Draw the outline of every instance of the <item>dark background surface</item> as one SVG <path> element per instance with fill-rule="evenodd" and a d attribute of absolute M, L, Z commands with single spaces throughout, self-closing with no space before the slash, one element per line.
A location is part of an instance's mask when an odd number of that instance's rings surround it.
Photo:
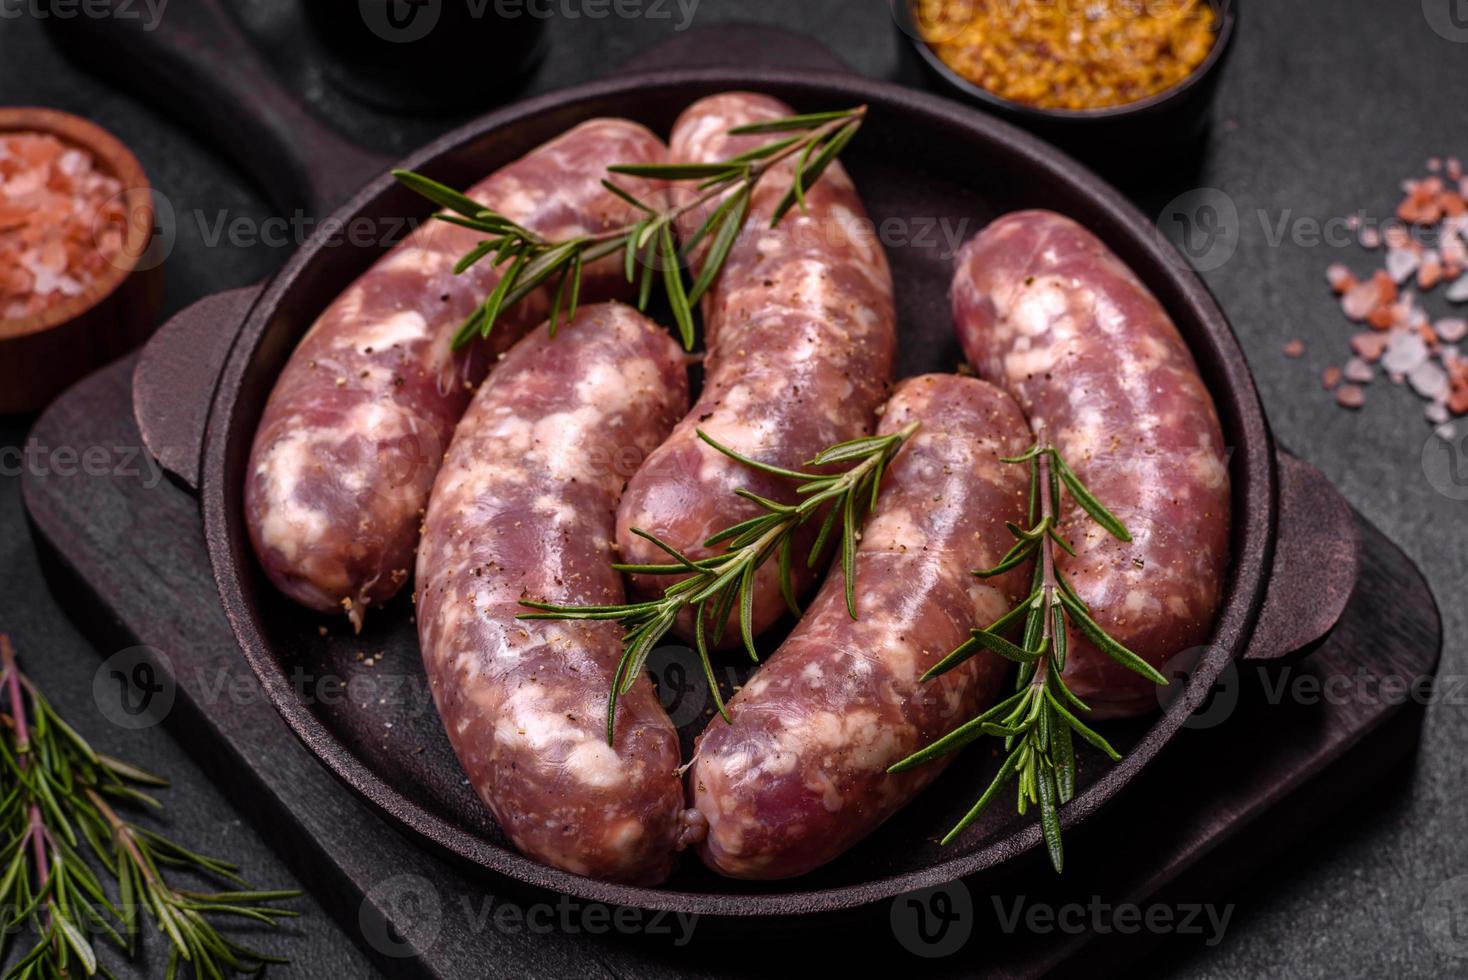
<path fill-rule="evenodd" d="M 1459 96 L 1468 47 L 1435 32 L 1433 17 L 1454 0 L 1264 0 L 1247 5 L 1214 112 L 1217 123 L 1199 162 L 1128 189 L 1147 215 L 1162 216 L 1177 196 L 1191 209 L 1205 187 L 1222 192 L 1237 212 L 1238 251 L 1203 275 L 1228 312 L 1251 360 L 1271 422 L 1281 442 L 1322 469 L 1357 507 L 1418 560 L 1438 594 L 1446 626 L 1441 696 L 1428 712 L 1421 751 L 1413 768 L 1294 852 L 1239 896 L 1227 936 L 1216 949 L 1178 939 L 1148 971 L 1180 976 L 1428 976 L 1468 974 L 1468 960 L 1452 960 L 1430 944 L 1422 923 L 1437 888 L 1468 871 L 1464 811 L 1468 798 L 1468 763 L 1460 749 L 1468 733 L 1468 700 L 1455 682 L 1464 676 L 1467 617 L 1459 596 L 1468 570 L 1468 504 L 1438 491 L 1423 471 L 1423 453 L 1456 450 L 1434 444 L 1415 395 L 1377 382 L 1359 414 L 1338 409 L 1319 386 L 1319 369 L 1343 361 L 1350 332 L 1324 285 L 1323 271 L 1334 260 L 1368 271 L 1375 259 L 1356 247 L 1313 243 L 1307 225 L 1359 211 L 1384 220 L 1395 206 L 1398 182 L 1420 173 L 1429 155 L 1468 154 L 1468 115 Z M 45 105 L 75 112 L 106 126 L 134 148 L 155 186 L 184 218 L 167 269 L 168 312 L 209 293 L 259 280 L 282 262 L 290 249 L 211 243 L 195 216 L 262 221 L 272 213 L 261 190 L 170 118 L 61 58 L 27 4 L 0 2 L 0 103 Z M 6 455 L 0 492 L 0 628 L 12 633 L 30 671 L 96 746 L 175 777 L 168 797 L 171 830 L 189 844 L 234 858 L 262 886 L 288 886 L 292 877 L 163 730 L 123 731 L 98 716 L 89 692 L 100 655 L 64 615 L 42 580 L 20 502 L 15 459 Z M 312 64 L 294 0 L 240 1 L 242 20 L 296 92 L 347 135 L 387 153 L 408 151 L 464 117 L 392 118 L 355 105 Z M 700 0 L 693 24 L 750 21 L 782 25 L 821 37 L 853 68 L 869 76 L 917 82 L 881 0 Z M 545 91 L 605 74 L 646 46 L 673 35 L 680 15 L 667 19 L 553 21 L 549 54 L 523 91 Z M 370 976 L 366 960 L 316 905 L 304 900 L 302 924 L 259 943 L 296 961 L 283 976 Z M 0 418 L 0 448 L 20 445 L 32 420 Z M 509 97 L 486 65 L 486 108 Z M 1302 360 L 1286 360 L 1279 348 L 1296 336 L 1308 345 Z M 1426 305 L 1438 315 L 1446 310 L 1436 295 Z M 1304 234 L 1276 237 L 1280 224 Z"/>

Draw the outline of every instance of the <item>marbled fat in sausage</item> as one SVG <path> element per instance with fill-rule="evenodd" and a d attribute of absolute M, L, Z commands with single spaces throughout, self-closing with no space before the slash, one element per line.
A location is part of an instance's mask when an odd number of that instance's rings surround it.
<path fill-rule="evenodd" d="M 760 513 L 758 505 L 733 495 L 738 487 L 785 503 L 795 500 L 793 483 L 757 472 L 724 456 L 697 438 L 697 428 L 747 456 L 796 469 L 829 445 L 868 434 L 892 378 L 897 340 L 893 288 L 887 261 L 852 182 L 838 163 L 807 192 L 808 214 L 793 209 L 774 230 L 768 227 L 776 206 L 791 186 L 793 161 L 771 170 L 755 191 L 748 223 L 703 305 L 707 357 L 704 388 L 694 408 L 631 481 L 618 516 L 618 542 L 629 563 L 658 563 L 667 557 L 630 529 L 650 531 L 695 558 L 716 553 L 702 545 L 708 536 Z M 708 162 L 726 159 L 776 137 L 727 135 L 732 127 L 791 115 L 790 107 L 763 95 L 728 93 L 700 100 L 684 112 L 675 126 L 669 148 L 673 162 Z M 784 610 L 773 561 L 757 573 L 753 623 L 756 633 L 768 627 Z M 634 589 L 658 595 L 670 582 L 666 578 L 634 579 Z M 797 562 L 797 591 L 804 591 L 820 572 Z M 695 230 L 714 202 L 682 224 L 684 236 Z M 806 528 L 801 545 L 809 546 L 819 521 Z M 726 645 L 739 642 L 737 628 L 725 633 Z M 687 636 L 693 619 L 686 615 L 678 627 Z M 678 185 L 674 193 L 693 194 L 691 186 Z"/>
<path fill-rule="evenodd" d="M 951 292 L 962 348 L 980 375 L 1007 388 L 1020 403 L 1037 435 L 1050 441 L 1099 500 L 1121 520 L 1134 538 L 1129 544 L 1110 537 L 1066 497 L 1061 529 L 1079 555 L 1057 554 L 1058 566 L 1107 632 L 1159 669 L 1178 653 L 1207 641 L 1221 598 L 1228 559 L 1230 492 L 1223 435 L 1216 409 L 1187 346 L 1165 310 L 1129 268 L 1096 237 L 1071 219 L 1049 212 L 1031 211 L 1008 215 L 986 228 L 962 250 Z M 1099 718 L 1137 714 L 1157 707 L 1156 687 L 1149 681 L 1117 664 L 1072 629 L 1066 680 Z"/>
<path fill-rule="evenodd" d="M 542 862 L 591 877 L 644 884 L 663 881 L 692 829 L 684 821 L 678 736 L 645 675 L 619 700 L 615 746 L 606 743 L 606 710 L 611 678 L 621 654 L 621 627 L 611 622 L 520 621 L 522 598 L 561 604 L 607 604 L 624 602 L 623 578 L 611 567 L 614 511 L 622 486 L 641 458 L 663 438 L 689 403 L 682 352 L 666 332 L 628 306 L 605 304 L 586 307 L 552 339 L 542 327 L 514 347 L 474 399 L 457 430 L 432 492 L 416 567 L 417 622 L 426 672 L 446 730 L 468 777 L 517 849 Z"/>
<path fill-rule="evenodd" d="M 701 856 L 715 870 L 735 877 L 769 879 L 796 876 L 828 862 L 869 834 L 935 778 L 949 760 L 940 760 L 896 775 L 887 768 L 951 730 L 992 699 L 1007 672 L 1004 660 L 984 653 L 930 682 L 921 675 L 968 638 L 970 628 L 997 620 L 1026 594 L 1030 570 L 1024 567 L 984 581 L 970 571 L 996 565 L 1013 542 L 1004 521 L 1023 521 L 1027 502 L 1026 470 L 999 460 L 1025 451 L 1031 436 L 1019 409 L 1006 393 L 978 379 L 928 374 L 901 382 L 887 407 L 880 430 L 891 433 L 918 419 L 922 426 L 892 461 L 876 508 L 866 521 L 856 558 L 858 621 L 848 616 L 841 570 L 833 568 L 810 608 L 785 643 L 730 702 L 732 725 L 715 716 L 701 737 L 689 778 L 694 805 L 709 822 Z"/>
<path fill-rule="evenodd" d="M 366 606 L 390 600 L 408 578 L 424 504 L 456 422 L 497 356 L 548 314 L 544 289 L 504 313 L 490 338 L 454 352 L 450 344 L 461 323 L 492 290 L 503 272 L 486 260 L 459 276 L 452 268 L 483 236 L 437 220 L 416 229 L 374 264 L 322 313 L 285 366 L 264 411 L 251 453 L 244 491 L 248 531 L 262 567 L 273 583 L 294 600 L 320 611 L 347 611 L 359 627 Z M 602 230 L 634 221 L 634 208 L 600 186 L 608 162 L 664 162 L 666 149 L 651 132 L 627 120 L 601 119 L 586 122 L 498 171 L 469 191 L 470 196 L 552 240 Z M 619 256 L 585 269 L 586 301 L 626 295 Z M 666 193 L 664 186 L 627 178 L 628 187 L 654 201 Z"/>

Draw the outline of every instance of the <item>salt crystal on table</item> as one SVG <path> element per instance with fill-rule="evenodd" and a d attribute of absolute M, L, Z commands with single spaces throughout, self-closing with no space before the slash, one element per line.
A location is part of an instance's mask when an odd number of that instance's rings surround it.
<path fill-rule="evenodd" d="M 1358 322 L 1364 320 L 1377 305 L 1380 299 L 1380 289 L 1373 280 L 1368 279 L 1359 283 L 1346 292 L 1341 301 L 1342 309 L 1347 317 Z"/>
<path fill-rule="evenodd" d="M 1339 367 L 1332 365 L 1324 369 L 1322 376 L 1322 386 L 1327 390 L 1332 390 L 1339 384 L 1343 373 Z"/>
<path fill-rule="evenodd" d="M 1404 374 L 1413 370 L 1428 359 L 1428 352 L 1426 343 L 1420 335 L 1411 331 L 1395 331 L 1391 335 L 1382 357 L 1382 365 L 1389 372 L 1395 374 Z"/>
<path fill-rule="evenodd" d="M 1468 275 L 1464 275 L 1454 281 L 1445 291 L 1445 295 L 1448 300 L 1455 303 L 1468 302 Z"/>
<path fill-rule="evenodd" d="M 1386 255 L 1386 268 L 1388 273 L 1395 282 L 1402 284 L 1414 274 L 1419 266 L 1421 260 L 1417 254 L 1405 248 L 1391 248 Z"/>
<path fill-rule="evenodd" d="M 1448 377 L 1446 372 L 1433 361 L 1427 360 L 1408 373 L 1408 380 L 1414 390 L 1422 397 L 1431 400 L 1446 396 L 1448 388 Z"/>
<path fill-rule="evenodd" d="M 1351 341 L 1352 348 L 1358 356 L 1369 362 L 1374 362 L 1379 360 L 1388 342 L 1387 334 L 1371 331 L 1355 334 Z"/>
<path fill-rule="evenodd" d="M 1456 427 L 1454 423 L 1449 422 L 1438 427 L 1434 430 L 1436 435 L 1444 441 L 1452 441 L 1456 435 Z"/>
<path fill-rule="evenodd" d="M 1434 329 L 1441 340 L 1448 343 L 1455 343 L 1468 335 L 1468 320 L 1461 318 L 1444 318 L 1437 321 L 1434 325 Z"/>
<path fill-rule="evenodd" d="M 1347 384 L 1336 389 L 1336 400 L 1341 406 L 1349 408 L 1359 408 L 1364 404 L 1365 398 L 1364 390 L 1357 385 Z"/>
<path fill-rule="evenodd" d="M 1305 346 L 1303 341 L 1298 339 L 1291 339 L 1283 345 L 1282 349 L 1285 356 L 1292 358 L 1302 357 L 1305 352 Z"/>
<path fill-rule="evenodd" d="M 1425 415 L 1429 421 L 1438 424 L 1447 422 L 1450 416 L 1449 411 L 1445 403 L 1441 402 L 1434 402 L 1426 408 Z"/>
<path fill-rule="evenodd" d="M 1358 384 L 1371 382 L 1375 374 L 1370 364 L 1358 357 L 1349 360 L 1345 366 L 1343 373 L 1345 378 L 1350 381 Z"/>
<path fill-rule="evenodd" d="M 1379 230 L 1373 226 L 1368 226 L 1361 230 L 1359 238 L 1360 244 L 1365 248 L 1374 250 L 1380 246 L 1381 242 L 1381 235 Z"/>
<path fill-rule="evenodd" d="M 1355 283 L 1355 277 L 1345 265 L 1340 263 L 1332 263 L 1326 270 L 1327 281 L 1334 290 L 1341 293 Z"/>

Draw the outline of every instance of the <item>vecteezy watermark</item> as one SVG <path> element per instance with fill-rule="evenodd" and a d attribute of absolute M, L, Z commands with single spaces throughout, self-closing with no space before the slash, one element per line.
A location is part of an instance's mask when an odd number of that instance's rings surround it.
<path fill-rule="evenodd" d="M 688 646 L 668 645 L 656 648 L 649 654 L 646 668 L 655 680 L 660 703 L 675 727 L 681 728 L 699 721 L 713 703 L 708 679 L 700 668 L 698 654 Z"/>
<path fill-rule="evenodd" d="M 317 217 L 301 211 L 263 218 L 233 213 L 226 209 L 191 208 L 180 213 L 168 197 L 154 190 L 147 197 L 125 189 L 108 201 L 119 201 L 120 207 L 101 206 L 94 216 L 92 231 L 94 245 L 100 249 L 104 238 L 121 233 L 124 243 L 147 243 L 141 256 L 129 251 L 127 244 L 120 253 L 107 253 L 115 265 L 146 270 L 160 266 L 175 249 L 181 230 L 187 230 L 206 247 L 294 249 L 313 239 L 324 248 L 386 249 L 399 244 L 424 226 L 449 232 L 449 225 L 420 216 L 396 216 Z M 433 242 L 418 236 L 425 247 Z M 151 200 L 151 209 L 143 205 Z"/>
<path fill-rule="evenodd" d="M 1237 665 L 1230 659 L 1199 704 L 1192 709 L 1182 723 L 1183 727 L 1198 730 L 1215 728 L 1231 717 L 1239 701 L 1241 686 Z M 1212 648 L 1200 646 L 1187 649 L 1169 659 L 1159 672 L 1171 682 L 1165 686 L 1160 685 L 1155 689 L 1159 705 L 1165 712 L 1180 698 L 1186 696 L 1191 678 L 1199 665 L 1209 654 Z"/>
<path fill-rule="evenodd" d="M 230 658 L 224 662 L 207 656 L 169 655 L 152 647 L 140 646 L 124 649 L 107 658 L 95 671 L 92 688 L 94 700 L 103 716 L 120 727 L 137 730 L 163 723 L 175 705 L 180 687 L 197 707 L 207 713 L 217 706 L 245 706 L 267 703 L 268 697 L 257 676 Z M 284 680 L 297 703 L 328 707 L 350 705 L 365 716 L 380 718 L 386 727 L 436 712 L 435 703 L 425 677 L 415 664 L 409 669 L 395 670 L 383 665 L 394 662 L 385 651 L 368 654 L 359 651 L 355 664 L 341 672 L 309 669 L 301 664 L 293 665 Z"/>
<path fill-rule="evenodd" d="M 104 660 L 94 674 L 92 688 L 94 701 L 102 715 L 118 727 L 134 730 L 152 727 L 162 722 L 172 710 L 177 692 L 171 660 L 162 651 L 146 646 L 136 646 L 121 650 Z"/>
<path fill-rule="evenodd" d="M 430 950 L 440 939 L 446 924 L 458 923 L 472 936 L 492 931 L 505 935 L 602 935 L 610 933 L 647 936 L 669 940 L 678 949 L 691 942 L 700 918 L 695 914 L 675 913 L 582 901 L 564 894 L 551 901 L 522 904 L 491 896 L 461 895 L 450 902 L 428 878 L 404 873 L 381 881 L 367 892 L 359 908 L 358 924 L 367 943 L 381 954 L 399 959 Z"/>
<path fill-rule="evenodd" d="M 1297 212 L 1294 208 L 1241 208 L 1238 201 L 1221 189 L 1204 187 L 1181 193 L 1158 213 L 1154 234 L 1178 265 L 1201 272 L 1213 271 L 1229 263 L 1244 240 L 1272 250 L 1286 246 L 1311 249 L 1324 248 L 1342 250 L 1372 243 L 1385 243 L 1388 247 L 1413 241 L 1425 247 L 1447 246 L 1450 239 L 1457 242 L 1456 226 L 1406 223 L 1394 214 L 1382 219 L 1363 210 L 1352 214 L 1323 217 Z"/>
<path fill-rule="evenodd" d="M 1179 195 L 1163 208 L 1157 220 L 1157 234 L 1161 244 L 1174 246 L 1192 268 L 1200 272 L 1210 271 L 1221 267 L 1233 257 L 1239 244 L 1240 224 L 1237 206 L 1229 195 L 1217 188 L 1198 188 Z"/>
<path fill-rule="evenodd" d="M 671 21 L 675 32 L 686 31 L 693 23 L 700 0 L 359 0 L 359 10 L 364 24 L 378 37 L 391 43 L 412 43 L 424 39 L 438 26 L 449 4 L 457 5 L 470 20 L 496 19 L 513 21 L 522 18 L 546 20 L 556 17 L 570 21 L 616 19 L 626 20 Z M 463 16 L 451 20 L 456 27 L 462 24 Z"/>
<path fill-rule="evenodd" d="M 1025 894 L 1010 897 L 990 895 L 995 928 L 1005 934 L 1027 933 L 1031 935 L 1134 934 L 1172 935 L 1202 938 L 1204 946 L 1212 947 L 1221 943 L 1236 907 L 1197 903 L 1112 904 L 1099 895 L 1058 905 L 1029 899 Z M 894 937 L 910 954 L 925 958 L 940 958 L 955 954 L 967 944 L 974 932 L 977 914 L 969 889 L 961 880 L 896 897 L 888 912 Z"/>
<path fill-rule="evenodd" d="M 1468 875 L 1461 875 L 1443 882 L 1428 897 L 1421 910 L 1421 920 L 1429 941 L 1440 953 L 1453 958 L 1468 958 Z"/>
<path fill-rule="evenodd" d="M 1433 489 L 1446 498 L 1456 501 L 1468 500 L 1468 426 L 1460 433 L 1455 431 L 1447 438 L 1435 432 L 1424 442 L 1420 459 L 1423 474 Z"/>
<path fill-rule="evenodd" d="M 893 935 L 904 949 L 916 956 L 924 958 L 942 958 L 956 953 L 966 945 L 972 933 L 975 922 L 974 905 L 968 887 L 961 880 L 895 897 L 888 913 Z"/>
<path fill-rule="evenodd" d="M 1001 930 L 1008 934 L 1022 932 L 1042 936 L 1057 933 L 1069 935 L 1088 933 L 1103 935 L 1114 933 L 1128 935 L 1141 933 L 1201 937 L 1205 946 L 1214 947 L 1222 941 L 1235 909 L 1233 903 L 1220 907 L 1210 904 L 1195 903 L 1111 904 L 1094 894 L 1087 903 L 1073 902 L 1056 905 L 1040 902 L 1029 902 L 1026 896 L 1019 895 L 1007 900 L 997 895 L 992 897 L 993 909 Z"/>
<path fill-rule="evenodd" d="M 1468 42 L 1468 0 L 1422 0 L 1422 10 L 1425 18 L 1432 30 L 1445 39 L 1458 43 Z"/>
<path fill-rule="evenodd" d="M 84 446 L 49 446 L 34 440 L 25 445 L 0 447 L 0 476 L 13 477 L 25 474 L 40 477 L 117 477 L 136 478 L 146 490 L 156 488 L 163 479 L 163 471 L 151 454 L 140 446 L 117 444 L 95 444 Z"/>
<path fill-rule="evenodd" d="M 95 19 L 113 19 L 121 21 L 142 21 L 142 29 L 146 31 L 157 30 L 170 0 L 0 0 L 0 20 L 15 19 L 27 16 L 42 20 L 50 18 L 65 20 L 80 18 Z"/>

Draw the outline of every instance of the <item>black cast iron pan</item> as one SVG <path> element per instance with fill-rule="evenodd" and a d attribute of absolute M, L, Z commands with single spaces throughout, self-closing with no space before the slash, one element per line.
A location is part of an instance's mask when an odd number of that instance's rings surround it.
<path fill-rule="evenodd" d="M 765 90 L 806 111 L 866 103 L 870 118 L 845 158 L 876 222 L 886 221 L 902 326 L 901 374 L 953 370 L 962 358 L 951 329 L 946 293 L 953 260 L 943 230 L 965 238 L 1001 212 L 1041 206 L 1071 214 L 1101 236 L 1158 295 L 1189 342 L 1219 408 L 1231 451 L 1234 515 L 1231 574 L 1211 642 L 1186 656 L 1168 704 L 1152 717 L 1104 728 L 1126 759 L 1114 766 L 1088 754 L 1081 767 L 1079 795 L 1061 814 L 1070 829 L 1103 806 L 1141 806 L 1124 792 L 1204 701 L 1229 662 L 1273 660 L 1303 650 L 1329 632 L 1357 579 L 1357 541 L 1348 507 L 1315 470 L 1276 450 L 1242 352 L 1211 294 L 1146 219 L 1099 179 L 1054 149 L 997 120 L 944 99 L 841 72 L 737 67 L 679 68 L 625 75 L 540 97 L 495 112 L 432 143 L 400 164 L 453 184 L 466 184 L 588 116 L 629 116 L 665 133 L 681 108 L 702 95 L 734 88 Z M 764 884 L 719 879 L 690 858 L 663 889 L 605 884 L 542 866 L 515 853 L 463 779 L 424 686 L 407 597 L 379 610 L 360 637 L 293 606 L 273 591 L 257 568 L 245 534 L 241 504 L 242 473 L 259 414 L 282 364 L 319 311 L 381 252 L 320 235 L 309 240 L 268 285 L 213 297 L 180 314 L 149 346 L 135 380 L 135 405 L 146 442 L 167 468 L 198 492 L 219 593 L 243 653 L 284 720 L 329 769 L 397 824 L 467 864 L 590 901 L 734 917 L 831 912 L 968 876 L 985 877 L 1031 857 L 1041 841 L 1038 826 L 998 806 L 957 843 L 941 849 L 935 842 L 986 784 L 997 762 L 972 749 L 906 811 L 829 867 L 794 881 Z M 336 217 L 385 224 L 426 213 L 421 202 L 381 173 L 336 210 Z M 272 163 L 312 172 L 317 137 L 288 133 L 270 145 L 301 148 L 298 158 Z M 705 720 L 676 699 L 671 668 L 659 677 L 687 741 Z M 728 28 L 703 38 L 705 64 L 732 46 Z M 329 141 L 343 174 L 372 162 L 359 152 L 343 167 L 340 141 Z M 250 113 L 248 92 L 214 92 Z M 291 126 L 315 126 L 297 111 Z M 768 38 L 755 48 L 779 54 Z"/>

